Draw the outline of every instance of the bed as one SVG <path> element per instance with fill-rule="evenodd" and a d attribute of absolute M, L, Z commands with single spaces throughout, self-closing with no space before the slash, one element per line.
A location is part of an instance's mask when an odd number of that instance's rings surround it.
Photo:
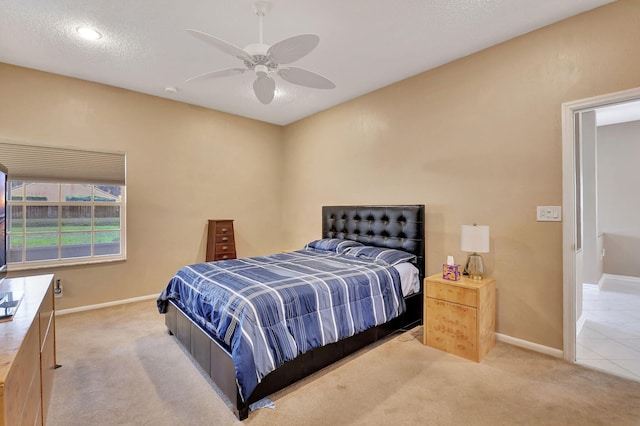
<path fill-rule="evenodd" d="M 189 265 L 179 270 L 158 298 L 158 310 L 165 315 L 166 326 L 217 385 L 240 420 L 248 418 L 250 405 L 277 391 L 394 332 L 411 328 L 422 323 L 423 308 L 422 285 L 425 273 L 424 205 L 419 205 L 367 206 L 326 206 L 322 208 L 322 236 L 297 251 L 258 257 Z M 405 289 L 401 270 L 408 263 L 414 264 L 418 281 Z M 266 317 L 254 317 L 256 308 L 247 304 L 250 298 L 258 306 L 266 306 Z M 267 282 L 271 277 L 282 292 L 276 295 Z M 297 320 L 289 316 L 290 310 L 300 314 Z M 284 324 L 272 317 L 287 317 Z M 260 346 L 266 346 L 265 352 L 256 350 Z M 299 299 L 288 299 L 291 292 Z M 278 299 L 272 307 L 269 299 Z M 336 303 L 329 308 L 324 304 Z"/>

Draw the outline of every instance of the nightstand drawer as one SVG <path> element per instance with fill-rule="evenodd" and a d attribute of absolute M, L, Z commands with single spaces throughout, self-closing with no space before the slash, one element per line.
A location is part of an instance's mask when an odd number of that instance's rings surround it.
<path fill-rule="evenodd" d="M 428 281 L 427 282 L 426 296 L 431 298 L 443 300 L 472 307 L 477 307 L 477 290 L 475 289 L 462 287 L 457 285 L 447 284 L 438 282 Z"/>
<path fill-rule="evenodd" d="M 426 298 L 426 344 L 430 346 L 471 360 L 478 361 L 477 331 L 477 309 L 467 306 L 430 298 Z"/>

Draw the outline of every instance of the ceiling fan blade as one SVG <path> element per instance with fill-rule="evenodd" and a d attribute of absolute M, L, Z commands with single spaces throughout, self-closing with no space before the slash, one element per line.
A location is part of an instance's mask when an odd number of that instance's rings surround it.
<path fill-rule="evenodd" d="M 217 48 L 223 52 L 235 57 L 243 61 L 247 60 L 251 61 L 251 56 L 246 52 L 240 48 L 228 42 L 206 33 L 196 30 L 191 29 L 187 29 L 187 32 L 193 36 Z"/>
<path fill-rule="evenodd" d="M 278 69 L 278 75 L 285 80 L 291 83 L 307 87 L 319 89 L 332 89 L 336 87 L 334 83 L 326 78 L 318 74 L 301 68 L 293 67 L 286 68 Z"/>
<path fill-rule="evenodd" d="M 233 68 L 231 69 L 226 69 L 209 72 L 192 77 L 186 80 L 186 82 L 190 82 L 196 80 L 208 79 L 213 78 L 218 78 L 236 75 L 244 73 L 248 69 L 238 68 Z"/>
<path fill-rule="evenodd" d="M 273 100 L 275 92 L 275 83 L 274 79 L 270 77 L 263 73 L 259 73 L 256 79 L 253 84 L 254 92 L 259 101 L 264 104 L 269 104 Z"/>
<path fill-rule="evenodd" d="M 291 37 L 276 43 L 268 49 L 267 53 L 271 60 L 279 64 L 287 64 L 298 60 L 310 53 L 319 43 L 319 37 L 314 34 L 303 34 L 297 36 Z"/>

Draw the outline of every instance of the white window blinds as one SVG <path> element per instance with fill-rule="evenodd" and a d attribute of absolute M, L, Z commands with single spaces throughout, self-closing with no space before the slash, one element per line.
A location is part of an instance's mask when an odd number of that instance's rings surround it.
<path fill-rule="evenodd" d="M 125 185 L 126 164 L 125 153 L 102 152 L 67 148 L 50 147 L 18 143 L 4 139 L 0 139 L 0 161 L 8 170 L 10 179 L 43 182 L 64 182 L 87 183 L 107 185 Z"/>

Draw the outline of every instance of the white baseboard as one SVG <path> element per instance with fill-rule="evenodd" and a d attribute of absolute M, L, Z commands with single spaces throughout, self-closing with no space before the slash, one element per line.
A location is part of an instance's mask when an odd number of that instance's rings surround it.
<path fill-rule="evenodd" d="M 609 278 L 616 279 L 633 282 L 640 283 L 640 277 L 628 276 L 624 275 L 608 274 L 603 274 L 603 278 Z"/>
<path fill-rule="evenodd" d="M 597 284 L 599 290 L 600 289 L 601 289 L 603 285 L 607 278 L 607 274 L 603 274 Z"/>
<path fill-rule="evenodd" d="M 538 352 L 558 358 L 563 358 L 563 351 L 561 350 L 538 344 L 506 335 L 498 333 L 496 333 L 496 340 L 534 351 Z"/>
<path fill-rule="evenodd" d="M 154 299 L 158 298 L 158 294 L 154 294 L 152 295 L 142 296 L 133 298 L 120 300 L 98 304 L 65 309 L 60 310 L 56 310 L 56 316 L 69 314 L 79 312 L 97 309 L 124 304 L 147 300 Z"/>
<path fill-rule="evenodd" d="M 611 284 L 606 281 L 615 281 L 615 286 L 619 286 L 626 287 L 632 289 L 637 290 L 640 285 L 640 277 L 627 276 L 621 275 L 607 274 L 603 274 L 598 286 L 602 289 L 603 285 Z"/>

